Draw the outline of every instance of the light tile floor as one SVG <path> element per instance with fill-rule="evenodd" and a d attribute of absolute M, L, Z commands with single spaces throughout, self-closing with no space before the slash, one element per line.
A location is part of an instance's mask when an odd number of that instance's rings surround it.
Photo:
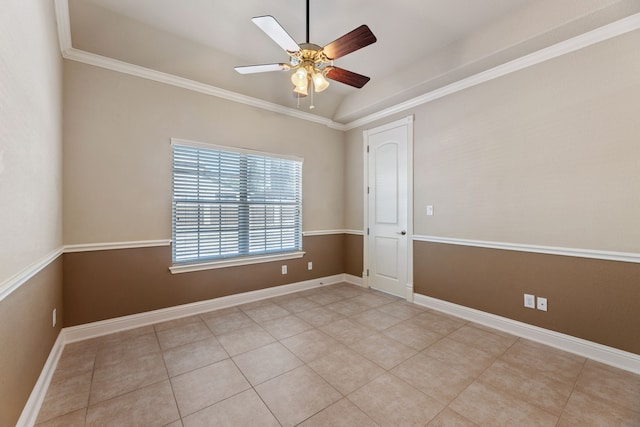
<path fill-rule="evenodd" d="M 144 327 L 66 346 L 39 414 L 38 426 L 172 426 L 401 426 L 640 426 L 640 377 L 618 369 L 355 286 L 338 284 Z"/>

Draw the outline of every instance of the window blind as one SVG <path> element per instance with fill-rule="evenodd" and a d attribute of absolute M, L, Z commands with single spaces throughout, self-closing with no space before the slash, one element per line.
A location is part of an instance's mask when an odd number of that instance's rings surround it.
<path fill-rule="evenodd" d="M 207 148 L 173 143 L 172 257 L 174 263 L 182 263 L 277 253 L 301 250 L 302 244 L 301 196 L 302 166 L 301 161 L 255 154 L 249 152 Z"/>

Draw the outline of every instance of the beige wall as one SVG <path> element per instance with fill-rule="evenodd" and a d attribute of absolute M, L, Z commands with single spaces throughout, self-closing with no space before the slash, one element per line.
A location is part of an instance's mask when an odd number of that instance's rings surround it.
<path fill-rule="evenodd" d="M 53 2 L 37 0 L 10 0 L 3 2 L 0 22 L 0 287 L 15 284 L 11 279 L 62 246 L 62 64 L 58 47 L 53 8 Z M 60 257 L 0 301 L 0 426 L 15 425 L 58 335 L 62 321 L 62 259 Z M 52 308 L 58 309 L 58 326 L 52 327 Z"/>
<path fill-rule="evenodd" d="M 344 221 L 345 229 L 363 231 L 363 205 L 364 201 L 363 196 L 364 174 L 363 164 L 364 160 L 363 147 L 363 136 L 362 129 L 360 128 L 345 133 L 345 183 L 344 206 Z"/>
<path fill-rule="evenodd" d="M 640 214 L 640 149 L 637 113 L 640 107 L 640 31 L 636 31 L 460 92 L 404 113 L 415 115 L 414 162 L 414 231 L 419 235 L 640 253 L 640 229 L 637 225 Z M 348 132 L 346 154 L 350 180 L 360 179 L 349 184 L 345 210 L 347 228 L 361 228 L 362 208 L 361 190 L 362 176 L 362 128 Z M 434 205 L 435 216 L 427 217 L 424 212 L 427 204 Z"/>
<path fill-rule="evenodd" d="M 638 113 L 640 105 L 640 31 L 635 31 L 446 97 L 366 126 L 370 128 L 414 114 L 414 232 L 418 235 L 621 252 L 640 253 L 640 154 Z M 432 243 L 414 241 L 414 292 L 639 354 L 637 334 L 639 264 Z M 349 183 L 345 197 L 345 228 L 362 229 L 362 162 L 362 127 L 347 132 L 345 158 Z M 523 308 L 524 292 L 548 298 L 549 312 Z M 434 217 L 426 217 L 425 205 L 434 205 Z"/>
<path fill-rule="evenodd" d="M 52 3 L 35 0 L 11 0 L 3 3 L 0 23 L 0 199 L 0 284 L 62 245 L 62 111 L 61 106 L 62 76 L 61 59 L 57 44 L 57 38 Z"/>
<path fill-rule="evenodd" d="M 65 149 L 64 206 L 65 244 L 95 243 L 167 239 L 171 239 L 171 155 L 170 138 L 175 137 L 209 143 L 298 156 L 304 158 L 303 173 L 303 227 L 304 231 L 341 229 L 343 225 L 343 133 L 324 126 L 186 90 L 70 61 L 65 61 L 64 97 L 65 119 Z"/>
<path fill-rule="evenodd" d="M 246 64 L 246 52 L 242 58 L 222 52 L 204 44 L 200 44 L 191 39 L 187 39 L 166 31 L 166 28 L 157 28 L 146 25 L 139 20 L 131 19 L 107 9 L 93 2 L 84 0 L 69 0 L 69 9 L 74 48 L 193 80 L 259 99 L 267 99 L 293 108 L 295 104 L 290 91 L 277 89 L 285 87 L 288 81 L 286 76 L 282 74 L 281 87 L 275 88 L 269 74 L 255 74 L 249 77 L 241 75 L 234 70 L 234 66 Z M 325 117 L 336 108 L 336 104 L 341 100 L 337 97 L 324 97 L 316 103 L 315 113 Z M 235 7 L 231 2 L 224 6 L 218 4 L 216 8 L 223 15 L 227 9 Z M 254 42 L 253 36 L 247 42 Z M 274 54 L 281 53 L 276 50 Z"/>
<path fill-rule="evenodd" d="M 65 60 L 64 68 L 64 119 L 62 115 L 62 63 L 58 50 L 52 1 L 10 0 L 0 15 L 0 223 L 0 284 L 63 245 L 163 239 L 170 239 L 170 137 L 176 137 L 304 157 L 304 230 L 362 229 L 362 128 L 343 133 L 315 124 L 142 79 Z M 640 148 L 637 115 L 640 105 L 640 35 L 637 31 L 458 93 L 368 126 L 372 127 L 412 113 L 415 117 L 415 234 L 640 253 L 640 192 Z M 251 280 L 236 288 L 234 270 L 188 274 L 187 293 L 166 270 L 168 250 L 155 248 L 68 254 L 52 263 L 0 303 L 0 367 L 0 425 L 14 425 L 62 325 L 62 313 L 69 307 L 69 325 L 343 272 L 358 275 L 361 270 L 361 236 L 311 236 L 306 243 L 316 268 L 312 273 L 303 268 L 307 257 L 292 263 L 291 275 L 286 279 L 277 273 L 279 262 L 242 269 Z M 447 253 L 443 245 L 421 244 L 416 245 L 416 291 L 636 352 L 633 330 L 625 327 L 636 320 L 637 307 L 624 303 L 633 300 L 637 266 L 599 261 L 559 262 L 560 257 L 529 255 L 523 258 L 531 274 L 512 276 L 501 271 L 514 255 L 492 256 L 491 280 L 482 281 L 482 294 L 496 293 L 500 286 L 515 302 L 523 291 L 550 294 L 550 311 L 571 300 L 574 292 L 584 293 L 583 303 L 565 305 L 561 315 L 537 320 L 531 312 L 513 312 L 507 297 L 497 300 L 471 299 L 466 291 L 486 269 L 485 251 Z M 452 284 L 447 262 L 455 267 L 470 260 L 469 269 L 456 269 L 471 276 Z M 609 296 L 598 318 L 587 315 L 603 293 Z M 147 299 L 159 276 L 164 282 L 156 300 Z M 434 204 L 436 215 L 430 219 L 423 215 L 425 204 Z M 598 329 L 589 329 L 589 319 L 608 318 Z M 59 326 L 51 328 L 51 310 L 58 307 Z M 540 265 L 555 267 L 538 283 Z M 62 124 L 65 128 L 64 156 L 65 170 L 62 183 Z M 514 286 L 511 279 L 531 282 L 530 287 Z M 123 307 L 121 295 L 132 296 Z M 123 274 L 133 282 L 119 281 Z"/>
<path fill-rule="evenodd" d="M 636 0 L 580 0 L 576 1 L 536 0 L 525 4 L 499 19 L 452 43 L 432 52 L 426 57 L 417 58 L 415 63 L 383 78 L 376 78 L 369 82 L 366 90 L 353 92 L 341 103 L 334 117 L 335 120 L 347 122 L 367 114 L 371 114 L 422 94 L 526 55 L 572 37 L 582 34 L 615 21 L 640 12 L 640 3 Z"/>

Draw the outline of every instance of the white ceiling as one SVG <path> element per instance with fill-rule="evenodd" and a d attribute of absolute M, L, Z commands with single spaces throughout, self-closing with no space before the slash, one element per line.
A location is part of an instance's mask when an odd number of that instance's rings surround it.
<path fill-rule="evenodd" d="M 590 28 L 572 23 L 588 22 L 590 26 L 599 24 L 617 14 L 624 14 L 621 5 L 630 2 L 623 0 L 582 0 L 581 7 L 555 0 L 400 0 L 372 2 L 368 0 L 310 0 L 310 42 L 323 46 L 362 24 L 367 24 L 378 39 L 376 43 L 337 60 L 335 65 L 371 77 L 371 81 L 361 91 L 334 81 L 326 92 L 316 95 L 316 108 L 312 113 L 341 122 L 352 120 L 441 85 L 517 57 Z M 296 108 L 287 71 L 255 75 L 238 75 L 232 66 L 288 61 L 288 55 L 250 21 L 252 16 L 273 15 L 297 42 L 305 42 L 305 0 L 69 0 L 72 43 L 75 48 L 180 76 L 291 108 Z"/>

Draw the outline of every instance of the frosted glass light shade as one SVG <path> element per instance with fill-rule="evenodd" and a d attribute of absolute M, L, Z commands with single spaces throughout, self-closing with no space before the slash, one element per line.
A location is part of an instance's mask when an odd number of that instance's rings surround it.
<path fill-rule="evenodd" d="M 299 68 L 292 74 L 291 79 L 292 83 L 297 87 L 300 87 L 307 86 L 307 70 L 304 68 Z"/>
<path fill-rule="evenodd" d="M 308 87 L 307 80 L 305 80 L 303 85 L 298 86 L 297 84 L 294 88 L 294 93 L 296 93 L 302 96 L 307 96 L 308 94 Z"/>
<path fill-rule="evenodd" d="M 321 92 L 325 90 L 329 85 L 329 83 L 322 73 L 323 72 L 316 72 L 313 76 L 313 80 L 316 93 L 317 92 Z"/>

